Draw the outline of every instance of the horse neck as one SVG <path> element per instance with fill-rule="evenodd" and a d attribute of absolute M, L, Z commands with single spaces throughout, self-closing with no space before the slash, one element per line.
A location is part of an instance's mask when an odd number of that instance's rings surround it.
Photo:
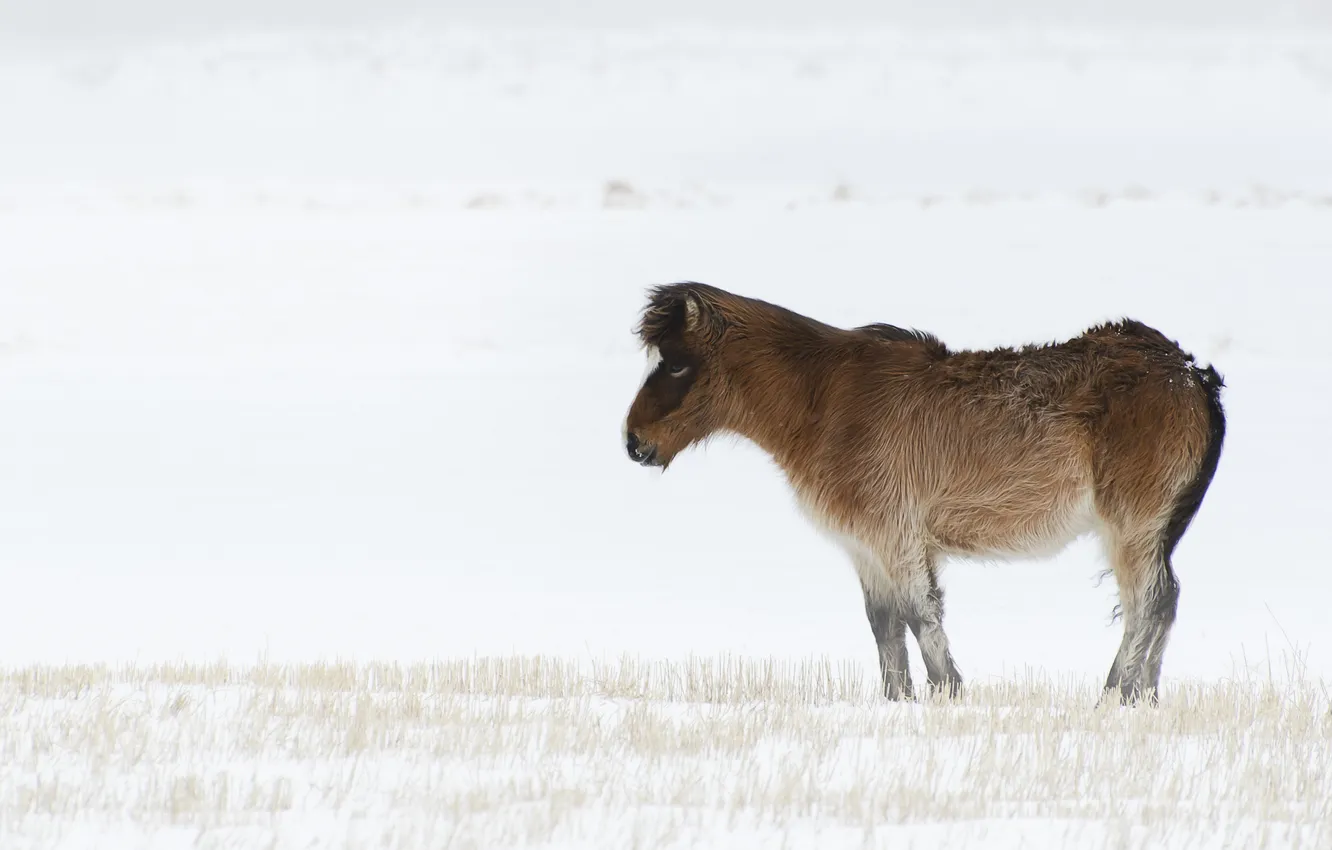
<path fill-rule="evenodd" d="M 752 441 L 774 458 L 780 466 L 791 473 L 820 428 L 822 397 L 841 354 L 833 342 L 810 336 L 800 328 L 795 335 L 783 334 L 780 326 L 767 334 L 755 334 L 744 339 L 726 359 L 733 364 L 728 377 L 731 398 L 723 427 Z"/>

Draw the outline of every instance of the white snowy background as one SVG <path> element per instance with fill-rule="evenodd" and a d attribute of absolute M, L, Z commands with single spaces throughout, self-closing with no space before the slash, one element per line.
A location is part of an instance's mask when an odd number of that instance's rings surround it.
<path fill-rule="evenodd" d="M 719 652 L 874 661 L 857 584 L 841 553 L 801 521 L 773 466 L 752 447 L 720 442 L 684 457 L 663 477 L 624 459 L 619 426 L 642 369 L 630 331 L 647 285 L 696 278 L 843 325 L 882 321 L 928 329 L 956 348 L 1058 339 L 1122 314 L 1154 324 L 1226 375 L 1230 433 L 1213 489 L 1175 558 L 1184 593 L 1164 676 L 1214 678 L 1297 663 L 1322 676 L 1332 669 L 1327 529 L 1332 421 L 1332 15 L 1322 2 L 1132 3 L 1108 14 L 1093 4 L 859 4 L 595 4 L 562 14 L 538 5 L 92 2 L 0 5 L 0 661 L 424 659 L 518 652 L 596 658 L 628 652 L 671 658 Z M 1055 559 L 1018 564 L 949 564 L 946 621 L 963 673 L 980 682 L 1026 669 L 1102 677 L 1119 641 L 1095 544 L 1081 541 Z"/>
<path fill-rule="evenodd" d="M 1323 0 L 1045 0 L 624 2 L 261 0 L 0 0 L 0 847 L 10 848 L 867 846 L 1142 847 L 1325 846 L 1328 841 L 1332 578 L 1325 536 L 1332 510 L 1332 6 Z M 946 627 L 970 689 L 964 705 L 886 705 L 873 694 L 874 648 L 851 566 L 799 516 L 774 466 L 751 446 L 718 440 L 659 475 L 625 459 L 619 429 L 643 366 L 631 331 L 648 285 L 698 279 L 844 325 L 883 321 L 931 330 L 956 349 L 1061 339 L 1125 314 L 1156 326 L 1226 375 L 1229 434 L 1214 486 L 1174 558 L 1183 593 L 1158 711 L 1092 711 L 1095 693 L 1119 641 L 1113 589 L 1093 540 L 1026 564 L 949 563 Z"/>

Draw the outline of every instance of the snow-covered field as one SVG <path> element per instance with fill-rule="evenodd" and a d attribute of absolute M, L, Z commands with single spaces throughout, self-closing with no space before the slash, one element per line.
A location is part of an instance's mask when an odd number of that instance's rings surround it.
<path fill-rule="evenodd" d="M 0 37 L 0 577 L 3 581 L 0 842 L 7 846 L 353 846 L 792 845 L 1149 846 L 1160 829 L 1179 847 L 1327 844 L 1327 680 L 1332 674 L 1325 526 L 1332 381 L 1332 30 L 908 29 L 523 29 L 391 25 L 59 44 Z M 664 477 L 628 463 L 619 425 L 642 368 L 630 329 L 648 284 L 697 278 L 844 325 L 880 321 L 929 329 L 956 348 L 1060 338 L 1121 314 L 1154 324 L 1226 375 L 1229 436 L 1214 486 L 1174 559 L 1184 589 L 1159 712 L 1095 713 L 1090 707 L 1119 640 L 1096 544 L 1083 540 L 1049 561 L 948 565 L 948 632 L 971 689 L 968 706 L 879 706 L 863 684 L 875 658 L 856 580 L 841 554 L 803 522 L 773 467 L 752 447 L 721 442 L 681 458 Z M 537 655 L 545 666 L 489 668 L 469 659 Z M 712 670 L 659 665 L 722 655 L 736 660 Z M 813 657 L 836 659 L 816 688 Z"/>
<path fill-rule="evenodd" d="M 1170 686 L 1159 710 L 1093 709 L 1095 685 L 1027 676 L 974 687 L 962 704 L 886 704 L 854 669 L 825 662 L 787 664 L 729 659 L 648 664 L 628 659 L 606 664 L 511 658 L 426 664 L 336 664 L 234 668 L 223 664 L 22 669 L 0 678 L 0 744 L 6 771 L 0 807 L 11 847 L 67 846 L 416 848 L 573 847 L 1034 847 L 1124 848 L 1325 847 L 1332 838 L 1332 799 L 1326 794 L 1332 735 L 1327 693 L 1307 682 L 1277 689 L 1257 680 Z"/>

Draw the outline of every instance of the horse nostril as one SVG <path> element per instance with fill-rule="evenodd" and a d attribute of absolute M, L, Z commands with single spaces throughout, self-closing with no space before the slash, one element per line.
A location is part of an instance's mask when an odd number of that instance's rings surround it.
<path fill-rule="evenodd" d="M 631 458 L 637 460 L 639 456 L 638 457 L 637 449 L 640 443 L 636 435 L 628 432 L 626 440 L 626 448 Z"/>

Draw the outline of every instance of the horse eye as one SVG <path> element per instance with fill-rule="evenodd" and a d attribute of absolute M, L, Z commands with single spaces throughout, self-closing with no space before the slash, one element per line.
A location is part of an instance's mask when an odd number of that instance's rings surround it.
<path fill-rule="evenodd" d="M 689 370 L 689 366 L 685 365 L 678 365 L 670 367 L 669 372 L 670 376 L 676 378 L 683 377 Z"/>

